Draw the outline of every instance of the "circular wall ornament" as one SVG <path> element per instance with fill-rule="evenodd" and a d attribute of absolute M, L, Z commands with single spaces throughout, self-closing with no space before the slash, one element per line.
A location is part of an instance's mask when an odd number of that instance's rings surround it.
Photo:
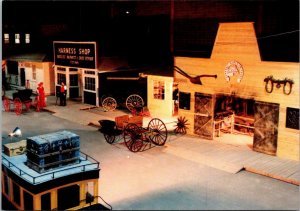
<path fill-rule="evenodd" d="M 230 81 L 230 77 L 235 76 L 233 75 L 239 74 L 239 76 L 237 80 L 238 83 L 240 83 L 243 77 L 244 73 L 243 67 L 242 66 L 239 62 L 235 61 L 231 61 L 226 65 L 225 70 L 225 75 L 226 81 Z"/>

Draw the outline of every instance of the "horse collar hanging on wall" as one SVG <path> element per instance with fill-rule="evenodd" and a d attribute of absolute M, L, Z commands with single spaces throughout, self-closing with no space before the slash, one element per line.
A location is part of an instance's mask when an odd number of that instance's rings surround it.
<path fill-rule="evenodd" d="M 239 74 L 239 76 L 237 80 L 238 83 L 240 83 L 243 77 L 244 73 L 243 67 L 242 66 L 239 62 L 235 61 L 231 61 L 226 65 L 225 69 L 225 73 L 224 71 L 225 75 L 226 81 L 230 81 L 230 77 L 235 76 L 233 75 Z"/>

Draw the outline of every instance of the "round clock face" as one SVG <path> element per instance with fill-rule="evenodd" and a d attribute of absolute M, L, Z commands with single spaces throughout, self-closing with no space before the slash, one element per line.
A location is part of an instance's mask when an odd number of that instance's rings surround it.
<path fill-rule="evenodd" d="M 237 82 L 241 82 L 244 73 L 242 65 L 239 62 L 235 61 L 231 61 L 226 65 L 225 69 L 225 73 L 224 71 L 225 75 L 226 81 L 230 81 L 230 77 L 235 76 L 233 75 L 239 74 L 239 76 L 237 80 Z"/>

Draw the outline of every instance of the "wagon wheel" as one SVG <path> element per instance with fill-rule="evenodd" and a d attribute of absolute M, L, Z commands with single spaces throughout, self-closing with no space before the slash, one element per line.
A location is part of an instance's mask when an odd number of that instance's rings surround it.
<path fill-rule="evenodd" d="M 178 117 L 178 121 L 177 122 L 175 130 L 174 128 L 174 133 L 178 134 L 176 133 L 186 134 L 186 129 L 188 129 L 187 125 L 188 125 L 190 124 L 186 122 L 189 120 L 185 119 L 185 117 Z"/>
<path fill-rule="evenodd" d="M 144 106 L 144 102 L 141 96 L 140 96 L 136 94 L 131 94 L 133 95 L 128 96 L 126 100 L 126 106 L 132 113 L 138 106 L 138 108 L 142 108 Z"/>
<path fill-rule="evenodd" d="M 5 111 L 8 112 L 10 111 L 10 101 L 8 97 L 4 97 L 4 98 L 3 102 Z"/>
<path fill-rule="evenodd" d="M 102 105 L 105 110 L 108 111 L 112 111 L 116 109 L 117 105 L 117 103 L 115 99 L 111 97 L 109 97 L 105 98 L 102 102 Z"/>
<path fill-rule="evenodd" d="M 137 152 L 141 150 L 143 146 L 143 142 L 141 139 L 142 135 L 140 130 L 139 128 L 136 124 L 130 123 L 129 124 L 128 123 L 124 129 L 123 135 L 125 144 L 129 150 L 133 152 Z"/>
<path fill-rule="evenodd" d="M 151 120 L 148 125 L 148 129 L 150 132 L 150 134 L 149 139 L 156 145 L 160 146 L 164 145 L 167 139 L 167 129 L 165 125 L 160 119 L 156 118 L 155 118 Z"/>
<path fill-rule="evenodd" d="M 107 142 L 107 143 L 112 144 L 115 140 L 115 135 L 104 134 L 104 137 Z"/>
<path fill-rule="evenodd" d="M 15 98 L 14 101 L 14 110 L 17 115 L 20 115 L 22 112 L 22 103 L 20 99 L 19 98 Z"/>
<path fill-rule="evenodd" d="M 112 97 L 112 95 L 108 94 L 109 95 L 103 94 L 100 99 L 101 105 L 103 105 L 103 103 L 104 99 L 108 97 Z"/>

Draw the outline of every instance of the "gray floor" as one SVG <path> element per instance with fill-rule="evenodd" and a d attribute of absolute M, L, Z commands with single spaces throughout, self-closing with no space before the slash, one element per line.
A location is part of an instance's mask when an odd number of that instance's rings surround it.
<path fill-rule="evenodd" d="M 2 133 L 3 143 L 14 141 L 6 137 L 18 125 L 22 130 L 23 138 L 34 135 L 38 135 L 63 129 L 77 133 L 81 138 L 81 151 L 89 154 L 101 163 L 101 176 L 99 182 L 99 193 L 115 210 L 143 210 L 150 209 L 161 210 L 166 209 L 183 210 L 250 210 L 272 210 L 276 209 L 285 210 L 299 210 L 299 186 L 245 171 L 234 172 L 234 166 L 224 167 L 229 163 L 228 159 L 241 150 L 245 153 L 252 152 L 244 146 L 204 140 L 188 136 L 180 136 L 170 135 L 165 146 L 152 148 L 141 153 L 132 153 L 121 143 L 110 145 L 106 143 L 102 135 L 96 128 L 58 117 L 47 112 L 39 112 L 31 111 L 18 116 L 12 112 L 2 112 Z M 75 119 L 80 115 L 78 111 Z"/>

